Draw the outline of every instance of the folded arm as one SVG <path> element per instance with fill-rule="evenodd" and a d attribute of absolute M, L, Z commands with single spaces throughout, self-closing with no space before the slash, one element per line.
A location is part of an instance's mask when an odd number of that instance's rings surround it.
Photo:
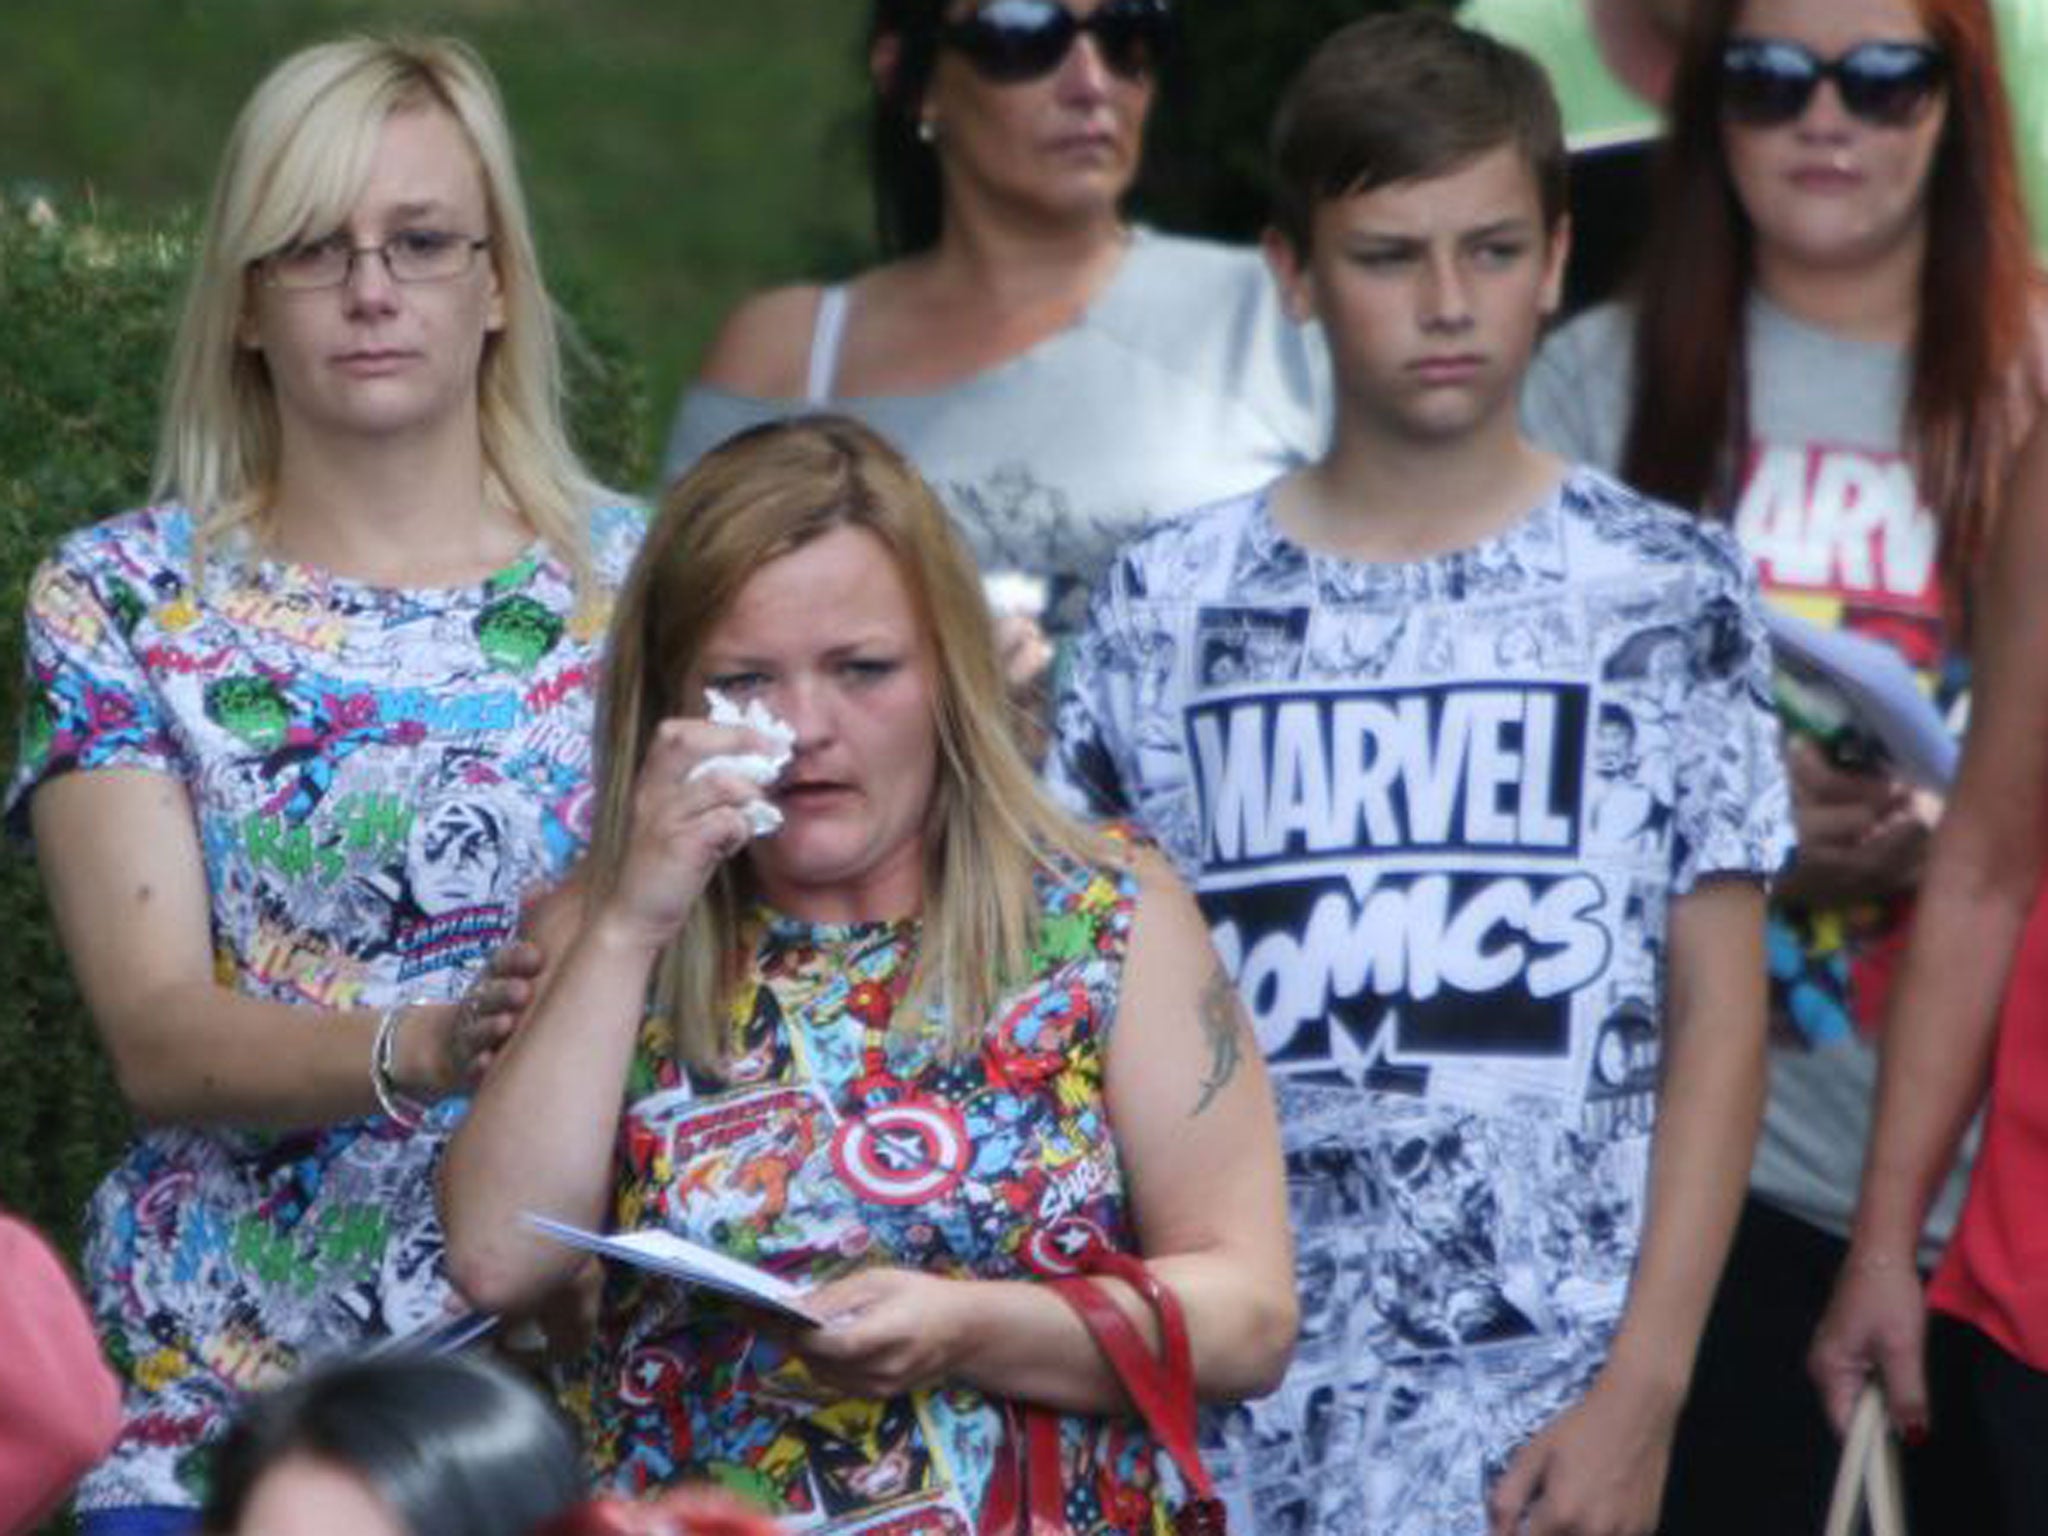
<path fill-rule="evenodd" d="M 331 1011 L 246 997 L 217 981 L 205 871 L 192 806 L 181 782 L 159 771 L 122 768 L 73 773 L 47 781 L 34 790 L 29 809 L 41 871 L 59 936 L 127 1103 L 145 1120 L 163 1123 L 221 1123 L 278 1128 L 313 1126 L 377 1111 L 369 1063 L 379 1015 L 367 1009 Z M 453 1004 L 409 1009 L 397 1036 L 397 1085 L 421 1097 L 438 1097 L 463 1085 L 464 1065 L 452 1042 L 458 1023 Z"/>
<path fill-rule="evenodd" d="M 1139 854 L 1141 888 L 1119 1008 L 1106 1054 L 1105 1091 L 1143 1258 L 1179 1299 L 1187 1316 L 1198 1395 L 1229 1400 L 1269 1391 L 1283 1374 L 1297 1328 L 1292 1255 L 1273 1102 L 1256 1042 L 1193 902 L 1163 860 Z M 944 1279 L 894 1269 L 862 1273 L 819 1291 L 816 1302 L 839 1319 L 824 1331 L 793 1340 L 818 1372 L 850 1392 L 882 1395 L 953 1378 L 997 1394 L 1076 1412 L 1120 1411 L 1128 1406 L 1117 1380 L 1081 1323 L 1058 1297 L 1038 1283 Z M 1148 1305 L 1118 1282 L 1102 1283 L 1155 1346 L 1157 1333 Z"/>

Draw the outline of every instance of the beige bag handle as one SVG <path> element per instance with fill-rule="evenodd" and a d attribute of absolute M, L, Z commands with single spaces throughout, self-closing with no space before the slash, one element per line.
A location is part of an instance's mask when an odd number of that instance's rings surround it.
<path fill-rule="evenodd" d="M 1825 1529 L 1825 1536 L 1856 1536 L 1860 1515 L 1867 1516 L 1870 1536 L 1907 1536 L 1904 1501 L 1897 1447 L 1890 1430 L 1882 1390 L 1874 1380 L 1866 1383 L 1858 1398 L 1841 1454 Z"/>

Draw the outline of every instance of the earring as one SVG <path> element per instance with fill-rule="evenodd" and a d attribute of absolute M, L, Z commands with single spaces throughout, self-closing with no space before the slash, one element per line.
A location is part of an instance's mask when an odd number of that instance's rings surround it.
<path fill-rule="evenodd" d="M 938 135 L 935 119 L 928 117 L 919 117 L 915 130 L 918 141 L 927 146 L 935 145 Z"/>

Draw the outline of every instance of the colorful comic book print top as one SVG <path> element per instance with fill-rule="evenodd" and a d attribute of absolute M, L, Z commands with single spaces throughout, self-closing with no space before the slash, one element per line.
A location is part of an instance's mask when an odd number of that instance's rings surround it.
<path fill-rule="evenodd" d="M 751 979 L 735 1002 L 736 1056 L 720 1080 L 686 1073 L 668 1050 L 664 1026 L 650 1026 L 630 1084 L 619 1154 L 618 1229 L 661 1226 L 801 1281 L 818 1283 L 871 1263 L 994 1279 L 1057 1275 L 1070 1269 L 1072 1252 L 1091 1241 L 1133 1247 L 1120 1170 L 1102 1098 L 1104 1053 L 1118 998 L 1135 890 L 1129 877 L 1094 869 L 1065 882 L 1041 881 L 1045 912 L 1030 983 L 1005 999 L 977 1053 L 948 1065 L 934 1050 L 935 1024 L 913 1042 L 886 1038 L 889 1018 L 915 959 L 915 923 L 818 926 L 765 916 Z M 589 1403 L 598 1468 L 625 1492 L 707 1477 L 762 1503 L 794 1530 L 972 1535 L 1004 1426 L 998 1405 L 962 1386 L 877 1402 L 823 1392 L 778 1345 L 749 1329 L 745 1315 L 697 1292 L 616 1274 L 606 1309 L 605 1362 Z M 1137 1421 L 1072 1418 L 1063 1424 L 1070 1520 L 1076 1534 L 1152 1532 L 1178 1487 Z"/>
<path fill-rule="evenodd" d="M 205 866 L 217 975 L 244 994 L 303 1006 L 304 1028 L 319 1028 L 324 1011 L 451 998 L 513 929 L 522 892 L 561 876 L 586 839 L 595 669 L 610 597 L 641 537 L 641 514 L 620 505 L 593 516 L 596 601 L 576 607 L 567 568 L 538 545 L 480 585 L 434 590 L 377 589 L 253 555 L 240 540 L 215 552 L 197 586 L 191 579 L 192 514 L 166 505 L 76 531 L 34 577 L 27 600 L 28 702 L 20 764 L 8 797 L 18 823 L 37 784 L 76 770 L 139 769 L 173 776 L 190 795 Z M 378 1116 L 291 1136 L 189 1126 L 146 1131 L 102 1185 L 90 1208 L 86 1272 L 100 1334 L 126 1382 L 127 1425 L 113 1455 L 82 1487 L 82 1508 L 198 1504 L 203 1493 L 200 1452 L 246 1389 L 281 1378 L 300 1358 L 407 1331 L 440 1316 L 447 1295 L 429 1173 L 447 1115 L 417 1136 Z"/>
<path fill-rule="evenodd" d="M 1587 1388 L 1625 1304 L 1644 1219 L 1664 1028 L 1668 913 L 1674 899 L 1709 877 L 1764 878 L 1785 859 L 1790 826 L 1756 581 L 1730 535 L 1580 470 L 1513 526 L 1468 548 L 1405 563 L 1344 560 L 1303 548 L 1276 525 L 1264 492 L 1183 515 L 1127 546 L 1098 592 L 1061 698 L 1050 777 L 1067 803 L 1101 815 L 1135 815 L 1187 876 L 1255 1027 L 1276 1093 L 1296 1249 L 1301 1335 L 1281 1389 L 1214 1420 L 1208 1461 L 1237 1529 L 1342 1536 L 1484 1536 L 1487 1491 L 1521 1443 Z"/>
<path fill-rule="evenodd" d="M 1891 645 L 1918 674 L 1939 709 L 1953 711 L 1968 680 L 1967 665 L 1947 634 L 1937 563 L 1939 523 L 1922 498 L 1912 465 L 1902 450 L 1763 438 L 1753 443 L 1732 516 L 1737 535 L 1757 565 L 1763 589 L 1776 603 L 1826 628 L 1838 628 Z M 1822 1049 L 1856 1031 L 1875 1036 L 1892 973 L 1903 956 L 1911 905 L 1906 899 L 1878 899 L 1848 908 L 1797 908 L 1781 904 L 1771 914 L 1770 957 L 1778 1024 L 1794 1033 L 1802 1049 Z M 1814 737 L 1816 729 L 1793 713 L 1787 717 L 1787 731 Z M 1818 742 L 1825 754 L 1842 755 L 1839 735 Z"/>

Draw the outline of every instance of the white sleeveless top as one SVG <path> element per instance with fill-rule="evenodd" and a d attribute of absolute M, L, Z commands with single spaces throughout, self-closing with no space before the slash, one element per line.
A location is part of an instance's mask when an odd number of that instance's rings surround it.
<path fill-rule="evenodd" d="M 1328 374 L 1320 332 L 1291 322 L 1260 257 L 1248 249 L 1140 231 L 1108 284 L 1077 322 L 1014 357 L 938 391 L 906 395 L 842 397 L 833 394 L 848 304 L 845 287 L 827 288 L 818 307 L 803 399 L 767 400 L 700 386 L 686 392 L 663 459 L 671 477 L 733 431 L 825 405 L 868 422 L 901 447 L 934 485 L 985 570 L 1014 570 L 1045 577 L 1052 592 L 1047 627 L 1057 634 L 1077 627 L 1086 591 L 1123 541 L 1156 518 L 1258 487 L 1324 448 L 1330 414 Z"/>
<path fill-rule="evenodd" d="M 849 305 L 847 284 L 835 284 L 823 289 L 814 319 L 813 331 L 807 367 L 804 401 L 809 406 L 821 408 L 831 401 L 831 385 L 836 377 Z"/>

